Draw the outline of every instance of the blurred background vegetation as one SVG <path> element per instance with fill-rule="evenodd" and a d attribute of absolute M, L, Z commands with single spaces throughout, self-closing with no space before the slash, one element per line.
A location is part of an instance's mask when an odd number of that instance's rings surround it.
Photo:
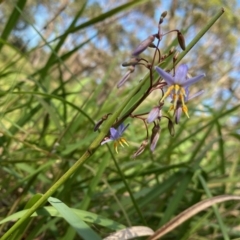
<path fill-rule="evenodd" d="M 101 146 L 82 168 L 57 191 L 54 196 L 73 208 L 89 211 L 127 226 L 146 225 L 155 230 L 182 211 L 205 198 L 225 194 L 239 195 L 240 127 L 239 107 L 240 103 L 240 47 L 239 43 L 240 29 L 240 2 L 232 0 L 226 1 L 217 1 L 175 0 L 171 1 L 149 0 L 134 1 L 120 0 L 97 1 L 67 0 L 54 1 L 11 0 L 2 2 L 0 6 L 0 52 L 0 105 L 1 109 L 0 134 L 0 197 L 0 220 L 23 209 L 29 199 L 38 193 L 44 193 L 59 177 L 63 175 L 85 151 L 98 134 L 93 131 L 94 124 L 106 113 L 113 112 L 145 75 L 146 69 L 138 67 L 125 86 L 118 90 L 115 86 L 127 70 L 120 65 L 129 58 L 133 49 L 143 40 L 156 31 L 160 14 L 167 9 L 168 14 L 163 25 L 164 33 L 175 28 L 183 31 L 187 45 L 212 16 L 224 6 L 226 12 L 181 62 L 188 64 L 192 76 L 205 73 L 207 77 L 191 89 L 194 93 L 204 88 L 205 93 L 190 103 L 190 120 L 183 116 L 180 124 L 175 127 L 175 136 L 171 137 L 167 129 L 167 123 L 163 120 L 160 140 L 154 153 L 147 149 L 136 160 L 131 157 L 146 136 L 143 124 L 137 120 L 126 119 L 130 126 L 125 135 L 130 144 L 130 148 L 121 148 L 118 156 L 112 152 L 113 147 Z M 219 206 L 220 215 L 228 237 L 222 234 L 223 230 L 211 208 L 197 215 L 162 238 L 165 239 L 240 239 L 240 202 L 228 202 Z M 81 239 L 72 228 L 61 218 L 46 217 L 40 216 L 29 222 L 28 227 L 13 239 Z M 159 99 L 158 93 L 154 93 L 137 109 L 136 113 L 150 111 Z M 164 38 L 160 47 L 163 52 L 172 44 L 180 51 L 180 47 L 174 42 L 175 36 L 171 34 Z M 92 224 L 91 226 L 101 237 L 105 237 L 115 229 Z M 0 226 L 0 235 L 7 231 L 13 223 L 5 223 Z M 150 58 L 153 53 L 151 49 L 144 52 L 143 57 Z"/>

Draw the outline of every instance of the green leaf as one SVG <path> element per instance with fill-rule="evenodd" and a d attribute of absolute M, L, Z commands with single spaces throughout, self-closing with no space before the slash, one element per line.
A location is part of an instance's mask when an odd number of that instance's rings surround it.
<path fill-rule="evenodd" d="M 73 208 L 70 209 L 83 221 L 99 225 L 100 226 L 105 227 L 109 229 L 117 231 L 118 230 L 125 228 L 126 226 L 112 220 L 96 214 L 90 212 L 77 209 Z M 61 217 L 63 216 L 53 207 L 49 206 L 47 207 L 39 208 L 36 212 L 31 215 L 31 217 L 42 216 Z M 14 221 L 22 217 L 27 211 L 28 210 L 23 210 L 18 212 L 17 212 L 7 217 L 0 221 L 0 225 L 7 222 L 12 221 Z"/>
<path fill-rule="evenodd" d="M 79 236 L 80 236 L 84 239 L 100 240 L 101 238 L 77 215 L 66 205 L 58 199 L 51 197 L 49 197 L 48 200 L 51 205 L 56 208 L 65 220 L 75 229 Z"/>
<path fill-rule="evenodd" d="M 20 11 L 24 9 L 25 3 L 26 5 L 27 0 L 19 0 L 16 4 L 16 6 L 12 12 L 11 16 L 9 18 L 1 35 L 1 38 L 4 40 L 6 40 L 14 27 L 15 27 L 16 24 L 20 15 Z M 2 41 L 0 43 L 0 52 L 3 46 L 4 45 Z"/>

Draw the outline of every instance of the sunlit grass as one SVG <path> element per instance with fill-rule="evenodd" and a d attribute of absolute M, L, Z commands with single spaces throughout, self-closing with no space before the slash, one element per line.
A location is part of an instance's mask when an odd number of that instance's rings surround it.
<path fill-rule="evenodd" d="M 204 199 L 225 194 L 239 195 L 239 129 L 238 122 L 232 121 L 232 116 L 239 116 L 239 102 L 231 103 L 231 96 L 223 102 L 218 103 L 218 107 L 201 105 L 203 98 L 210 98 L 212 90 L 209 86 L 209 92 L 189 104 L 190 119 L 183 115 L 180 124 L 175 125 L 175 136 L 170 136 L 166 119 L 161 120 L 161 137 L 153 154 L 148 148 L 136 158 L 131 158 L 146 136 L 145 129 L 140 120 L 128 118 L 124 123 L 131 123 L 125 135 L 131 146 L 119 147 L 119 154 L 115 154 L 112 142 L 97 148 L 93 155 L 70 177 L 66 179 L 36 213 L 19 227 L 9 239 L 34 239 L 38 237 L 44 239 L 80 239 L 79 235 L 85 238 L 89 236 L 101 239 L 122 228 L 133 226 L 147 226 L 155 231 L 183 211 Z M 65 59 L 59 52 L 69 34 L 69 29 L 60 38 L 57 45 L 45 40 L 52 50 L 43 51 L 39 56 L 38 48 L 30 49 L 25 52 L 13 48 L 7 36 L 2 39 L 0 71 L 0 106 L 1 110 L 0 119 L 0 152 L 1 158 L 0 183 L 1 187 L 0 234 L 4 235 L 12 226 L 12 222 L 19 218 L 42 197 L 57 180 L 64 175 L 85 152 L 100 133 L 93 131 L 94 125 L 105 114 L 115 112 L 139 84 L 139 80 L 144 78 L 136 73 L 133 83 L 128 83 L 123 89 L 117 90 L 116 85 L 119 79 L 108 78 L 118 65 L 114 60 L 100 80 L 81 72 L 74 72 L 69 60 L 81 47 L 75 51 L 65 52 Z M 240 236 L 238 202 L 229 201 L 199 213 L 166 235 L 162 239 L 233 239 Z M 158 96 L 154 93 L 137 109 L 136 113 L 146 112 L 152 108 Z M 112 16 L 115 12 L 110 12 L 86 22 L 80 29 L 85 29 Z M 75 16 L 77 21 L 85 10 L 84 5 Z M 121 9 L 117 9 L 116 13 L 135 6 L 130 4 Z M 164 114 L 171 116 L 168 111 L 169 101 L 164 108 Z M 17 2 L 16 8 L 22 15 L 21 6 Z M 56 201 L 60 206 L 60 211 L 56 211 Z M 39 59 L 35 65 L 34 53 Z M 125 111 L 133 104 L 130 100 Z M 85 227 L 86 235 L 80 235 Z M 78 29 L 74 21 L 74 31 Z M 15 22 L 9 27 L 14 28 Z"/>

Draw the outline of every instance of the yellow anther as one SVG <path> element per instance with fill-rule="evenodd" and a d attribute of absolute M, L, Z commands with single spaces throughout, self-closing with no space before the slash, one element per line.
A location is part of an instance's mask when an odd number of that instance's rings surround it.
<path fill-rule="evenodd" d="M 182 105 L 185 105 L 185 101 L 184 96 L 185 95 L 179 94 L 179 97 L 181 101 Z"/>
<path fill-rule="evenodd" d="M 116 142 L 118 141 L 114 142 L 114 148 L 117 154 L 118 154 L 118 142 Z"/>
<path fill-rule="evenodd" d="M 129 146 L 128 142 L 124 139 L 126 138 L 120 138 L 119 140 L 120 142 L 125 144 L 125 145 Z"/>
<path fill-rule="evenodd" d="M 119 139 L 117 140 L 118 144 L 119 144 L 123 147 L 124 147 L 123 142 L 122 144 L 121 139 Z"/>
<path fill-rule="evenodd" d="M 114 148 L 117 154 L 118 154 L 118 145 L 122 145 L 120 146 L 124 147 L 124 144 L 128 146 L 129 146 L 129 145 L 125 139 L 126 138 L 121 138 L 123 137 L 120 138 L 116 140 L 115 140 L 114 144 Z"/>
<path fill-rule="evenodd" d="M 184 88 L 182 86 L 180 90 L 181 94 L 184 94 L 182 95 L 186 97 L 186 92 Z"/>
<path fill-rule="evenodd" d="M 190 118 L 188 113 L 188 109 L 186 105 L 184 104 L 182 107 L 182 111 L 185 113 L 188 118 Z"/>
<path fill-rule="evenodd" d="M 170 112 L 170 111 L 174 109 L 174 105 L 171 105 L 168 111 Z"/>
<path fill-rule="evenodd" d="M 174 101 L 177 97 L 178 100 L 178 94 L 173 94 L 173 97 L 172 97 Z"/>
<path fill-rule="evenodd" d="M 169 87 L 165 93 L 161 100 L 161 102 L 167 97 L 169 96 L 171 92 L 174 88 L 174 85 L 173 85 Z"/>

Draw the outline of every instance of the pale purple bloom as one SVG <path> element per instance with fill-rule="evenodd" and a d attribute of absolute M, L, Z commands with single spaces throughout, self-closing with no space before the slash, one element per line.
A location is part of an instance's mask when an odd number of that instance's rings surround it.
<path fill-rule="evenodd" d="M 205 74 L 202 74 L 192 78 L 187 79 L 188 68 L 186 64 L 183 64 L 179 66 L 176 71 L 175 76 L 173 76 L 169 73 L 165 71 L 159 67 L 155 67 L 156 71 L 161 75 L 163 79 L 167 82 L 168 86 L 177 85 L 182 86 L 180 87 L 186 88 L 197 82 L 203 78 L 204 76 L 205 78 Z"/>
<path fill-rule="evenodd" d="M 186 64 L 183 64 L 178 67 L 174 76 L 173 76 L 159 67 L 155 67 L 156 70 L 162 77 L 166 82 L 168 86 L 168 88 L 161 100 L 162 101 L 171 94 L 173 101 L 172 99 L 173 104 L 169 110 L 173 109 L 177 120 L 176 121 L 178 122 L 182 111 L 189 117 L 188 113 L 188 109 L 185 103 L 189 100 L 188 96 L 189 92 L 188 87 L 202 79 L 205 75 L 206 74 L 202 74 L 192 78 L 187 78 L 188 68 Z"/>
<path fill-rule="evenodd" d="M 116 152 L 118 153 L 118 149 L 117 148 L 120 143 L 121 147 L 124 144 L 128 145 L 127 141 L 122 136 L 125 131 L 129 125 L 128 123 L 125 127 L 123 123 L 121 123 L 118 127 L 117 129 L 116 129 L 112 127 L 110 129 L 110 136 L 105 139 L 105 140 L 101 142 L 101 146 L 102 145 L 108 142 L 113 141 L 114 141 L 114 147 Z"/>
<path fill-rule="evenodd" d="M 108 142 L 116 140 L 120 138 L 123 134 L 126 129 L 129 125 L 128 123 L 125 127 L 123 123 L 121 123 L 117 129 L 116 129 L 112 127 L 110 129 L 110 137 L 106 140 L 105 140 L 100 144 L 102 145 Z"/>

